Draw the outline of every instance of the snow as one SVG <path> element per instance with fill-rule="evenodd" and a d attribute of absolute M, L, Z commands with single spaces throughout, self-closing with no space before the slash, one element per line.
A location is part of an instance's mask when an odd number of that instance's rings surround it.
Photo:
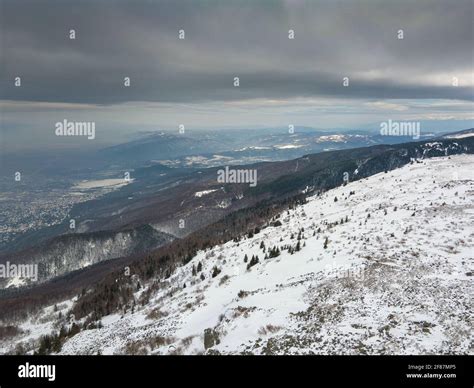
<path fill-rule="evenodd" d="M 301 148 L 304 146 L 302 145 L 292 144 L 288 144 L 286 145 L 276 145 L 275 148 L 280 149 L 294 149 Z"/>
<path fill-rule="evenodd" d="M 326 142 L 346 142 L 347 140 L 347 136 L 345 135 L 336 134 L 334 135 L 327 135 L 319 136 L 316 141 L 317 143 Z"/>
<path fill-rule="evenodd" d="M 459 139 L 466 138 L 474 136 L 474 132 L 469 132 L 471 133 L 466 133 L 454 135 L 449 135 L 445 136 L 445 138 L 452 139 Z"/>
<path fill-rule="evenodd" d="M 474 155 L 459 155 L 426 160 L 341 186 L 318 196 L 309 197 L 307 203 L 280 215 L 281 227 L 268 226 L 252 237 L 236 242 L 231 241 L 206 251 L 201 251 L 186 265 L 178 268 L 153 295 L 148 304 L 122 316 L 115 314 L 102 319 L 103 328 L 82 331 L 64 344 L 60 354 L 124 354 L 126 345 L 136 343 L 150 354 L 200 354 L 211 351 L 226 354 L 422 354 L 472 353 L 470 337 L 472 330 L 473 258 L 474 236 Z M 211 328 L 221 341 L 208 349 L 204 349 L 204 332 Z M 260 246 L 263 241 L 267 249 L 278 245 L 281 255 L 267 260 Z M 248 269 L 243 256 L 259 255 L 259 263 Z M 298 232 L 302 233 L 301 250 L 291 254 L 284 246 L 296 247 Z M 148 341 L 156 336 L 167 339 L 161 346 L 149 346 Z M 205 280 L 191 274 L 200 261 Z M 215 266 L 222 271 L 214 278 L 210 275 Z M 163 313 L 153 318 L 152 310 Z"/>
<path fill-rule="evenodd" d="M 207 195 L 213 192 L 219 191 L 216 189 L 212 189 L 214 190 L 208 190 L 200 191 L 195 193 L 194 196 L 199 198 L 205 195 Z"/>
<path fill-rule="evenodd" d="M 248 147 L 244 147 L 240 149 L 235 150 L 236 152 L 240 152 L 250 150 L 271 150 L 272 148 L 273 147 L 263 146 L 250 146 Z"/>
<path fill-rule="evenodd" d="M 73 189 L 85 190 L 92 189 L 107 187 L 112 187 L 116 188 L 132 183 L 133 179 L 126 180 L 124 179 L 105 179 L 101 180 L 95 180 L 87 181 L 89 180 L 82 181 L 75 185 Z"/>
<path fill-rule="evenodd" d="M 14 287 L 19 287 L 26 284 L 26 279 L 17 276 L 10 279 L 5 287 L 5 288 L 9 288 L 11 287 L 16 288 Z"/>

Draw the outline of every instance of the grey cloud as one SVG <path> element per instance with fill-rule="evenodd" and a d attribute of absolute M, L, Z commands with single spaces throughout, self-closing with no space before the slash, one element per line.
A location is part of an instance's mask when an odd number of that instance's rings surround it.
<path fill-rule="evenodd" d="M 473 5 L 471 1 L 426 0 L 416 1 L 225 1 L 109 1 L 105 2 L 40 0 L 24 1 L 2 0 L 2 16 L 1 23 L 3 67 L 1 82 L 0 99 L 14 100 L 108 104 L 132 101 L 181 102 L 222 101 L 257 98 L 326 97 L 371 98 L 452 99 L 474 100 L 472 80 L 467 85 L 462 77 L 473 73 Z M 427 83 L 426 77 L 446 74 L 446 86 Z M 461 76 L 459 88 L 450 86 L 451 76 Z M 13 77 L 22 76 L 23 87 L 13 87 Z M 186 32 L 186 41 L 177 40 L 177 33 L 182 27 Z M 289 28 L 296 30 L 296 39 L 291 41 L 286 37 Z M 343 76 L 350 76 L 350 88 L 341 87 Z M 122 82 L 125 76 L 131 77 L 132 87 L 124 88 Z M 67 39 L 70 28 L 77 30 L 77 40 Z M 241 88 L 233 88 L 233 76 L 240 76 Z M 395 38 L 398 29 L 404 29 L 405 39 L 401 41 Z"/>

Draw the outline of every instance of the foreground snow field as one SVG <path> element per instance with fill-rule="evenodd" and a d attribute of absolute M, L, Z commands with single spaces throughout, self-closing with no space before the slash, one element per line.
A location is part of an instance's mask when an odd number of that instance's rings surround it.
<path fill-rule="evenodd" d="M 419 161 L 396 170 L 375 175 L 308 198 L 308 203 L 280 215 L 281 226 L 268 226 L 252 237 L 199 252 L 188 264 L 178 269 L 142 308 L 138 303 L 133 312 L 102 318 L 102 328 L 82 331 L 64 343 L 60 354 L 196 354 L 209 353 L 232 354 L 462 354 L 471 353 L 474 238 L 474 155 L 460 155 Z M 53 315 L 51 306 L 42 315 L 20 325 L 28 334 L 11 342 L 0 343 L 1 352 L 9 352 L 18 341 L 27 341 L 53 330 Z M 258 255 L 259 262 L 247 269 L 253 257 Z M 63 313 L 70 307 L 70 302 L 64 305 Z M 137 299 L 145 288 L 137 292 Z M 280 254 L 273 252 L 277 246 Z"/>

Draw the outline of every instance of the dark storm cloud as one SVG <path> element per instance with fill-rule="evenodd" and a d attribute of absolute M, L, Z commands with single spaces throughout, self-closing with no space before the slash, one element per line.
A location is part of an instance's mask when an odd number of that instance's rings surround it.
<path fill-rule="evenodd" d="M 473 6 L 471 1 L 307 1 L 218 1 L 58 1 L 48 0 L 32 1 L 2 0 L 2 84 L 0 99 L 54 102 L 74 102 L 98 104 L 109 104 L 132 101 L 181 102 L 220 101 L 255 98 L 272 99 L 315 96 L 365 98 L 432 98 L 472 100 L 473 36 Z M 13 78 L 22 76 L 22 88 L 13 87 Z M 123 77 L 131 77 L 131 88 L 123 87 Z M 350 79 L 350 87 L 342 87 L 342 79 L 347 75 Z M 178 40 L 179 29 L 185 29 L 186 40 Z M 295 40 L 288 40 L 288 29 L 295 29 Z M 240 77 L 240 88 L 233 88 L 234 76 Z M 78 34 L 74 41 L 68 38 L 70 28 Z M 404 29 L 404 40 L 397 40 L 398 29 Z M 459 87 L 452 87 L 452 77 L 459 77 Z"/>

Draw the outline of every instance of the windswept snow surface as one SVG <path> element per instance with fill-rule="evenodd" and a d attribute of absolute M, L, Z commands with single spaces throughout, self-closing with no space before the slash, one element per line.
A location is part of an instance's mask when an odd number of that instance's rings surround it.
<path fill-rule="evenodd" d="M 83 331 L 64 343 L 61 354 L 115 354 L 127 352 L 154 354 L 199 354 L 203 353 L 238 354 L 471 354 L 474 236 L 474 155 L 461 155 L 426 160 L 339 187 L 308 199 L 308 203 L 280 214 L 281 226 L 268 226 L 252 237 L 199 252 L 190 263 L 179 268 L 155 293 L 149 303 L 123 315 L 112 315 L 102 319 L 103 328 Z M 259 262 L 248 270 L 245 256 L 259 255 Z M 278 257 L 263 259 L 274 245 L 282 251 Z M 205 280 L 191 271 L 200 261 Z M 295 247 L 301 231 L 300 250 L 291 254 L 285 247 Z M 205 345 L 205 329 L 210 329 L 212 340 Z M 214 266 L 222 271 L 216 276 L 211 276 Z M 267 253 L 260 247 L 263 242 Z"/>
<path fill-rule="evenodd" d="M 446 138 L 451 139 L 459 139 L 466 138 L 474 136 L 474 132 L 468 132 L 470 133 L 465 133 L 453 135 L 449 135 L 445 136 Z"/>
<path fill-rule="evenodd" d="M 208 190 L 200 191 L 195 193 L 194 196 L 199 198 L 203 196 L 214 192 L 218 190 L 216 189 L 212 189 L 214 190 Z"/>

